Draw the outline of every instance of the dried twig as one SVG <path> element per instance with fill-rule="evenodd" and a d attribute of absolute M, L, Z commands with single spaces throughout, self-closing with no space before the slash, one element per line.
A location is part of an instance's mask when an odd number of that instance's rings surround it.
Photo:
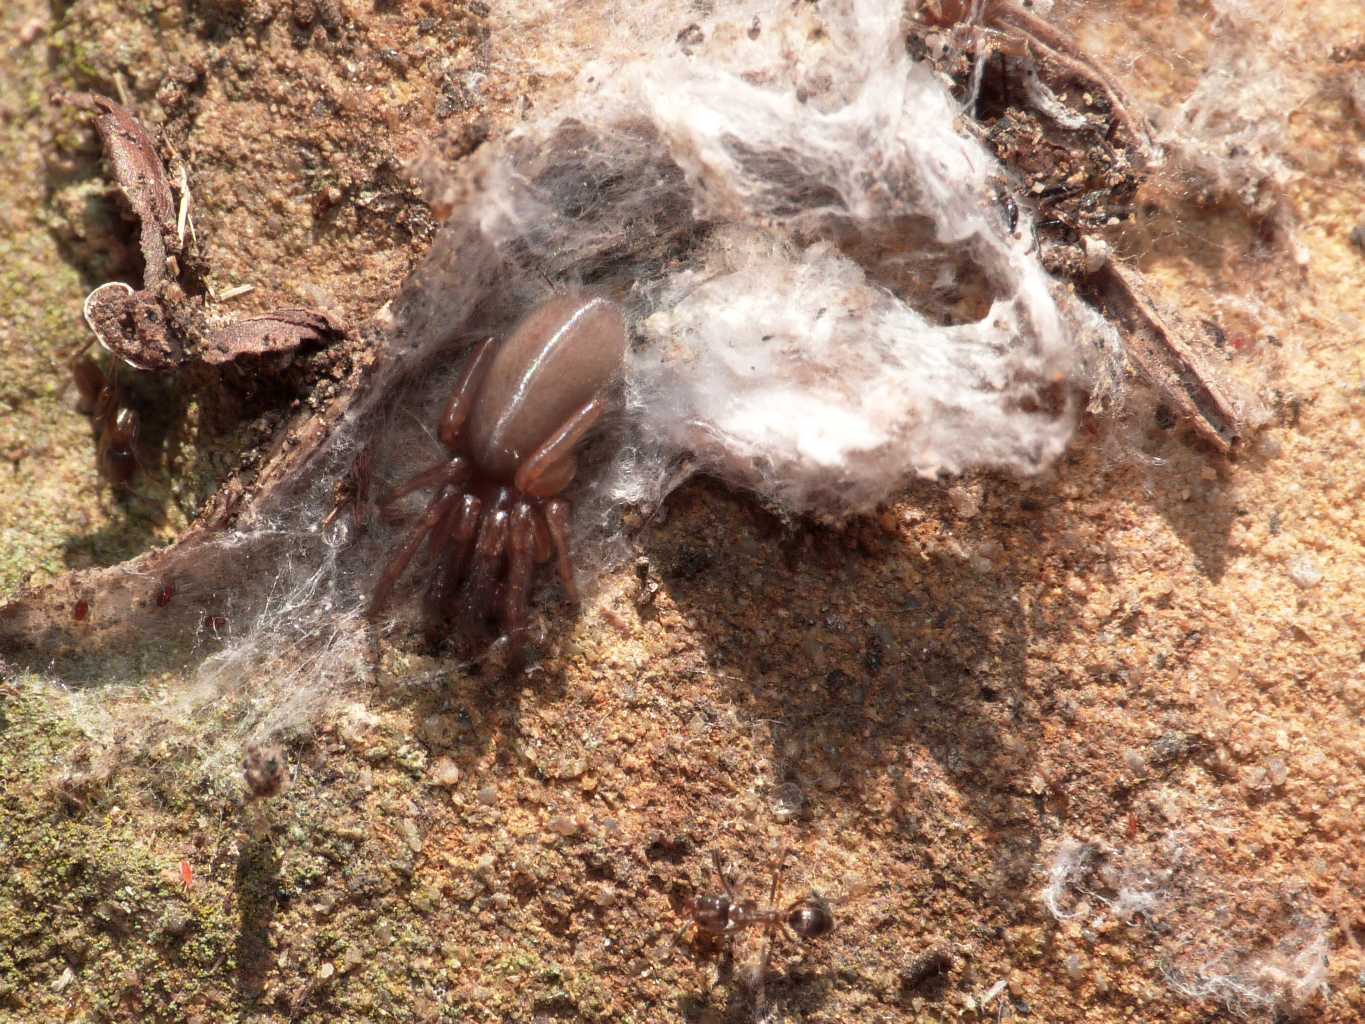
<path fill-rule="evenodd" d="M 1025 40 L 1033 52 L 1107 97 L 1114 118 L 1125 130 L 1138 147 L 1143 158 L 1149 161 L 1157 149 L 1144 119 L 1130 112 L 1130 103 L 1115 79 L 1108 71 L 1089 57 L 1070 34 L 1031 13 L 1012 0 L 987 0 L 982 13 L 982 21 L 989 26 L 1004 30 L 1012 30 Z"/>
<path fill-rule="evenodd" d="M 1140 275 L 1111 261 L 1080 283 L 1087 298 L 1123 331 L 1126 352 L 1140 372 L 1154 385 L 1164 400 L 1202 436 L 1221 451 L 1228 452 L 1239 443 L 1242 433 L 1239 411 L 1222 386 L 1214 378 L 1193 345 L 1157 309 L 1146 290 Z"/>
<path fill-rule="evenodd" d="M 1095 270 L 1087 254 L 1088 233 L 1122 211 L 1092 202 L 1095 191 L 1118 182 L 1123 188 L 1110 195 L 1124 199 L 1138 182 L 1125 168 L 1148 168 L 1157 150 L 1149 127 L 1111 73 L 1086 53 L 1074 37 L 1011 0 L 986 0 L 975 10 L 981 25 L 1000 38 L 984 43 L 1010 56 L 1026 59 L 1054 81 L 1071 79 L 1087 92 L 1108 98 L 1110 129 L 1103 133 L 1122 145 L 1122 160 L 1088 169 L 1087 181 L 1061 196 L 1082 196 L 1082 201 L 1065 205 L 1047 201 L 1070 181 L 1048 181 L 1047 168 L 1040 168 L 1040 137 L 1086 168 L 1091 152 L 1078 150 L 1066 136 L 1088 122 L 1078 113 L 1074 118 L 1049 88 L 1024 90 L 1025 102 L 1063 129 L 1057 138 L 1013 131 L 1014 119 L 1008 111 L 988 132 L 997 154 L 1026 179 L 1033 178 L 1033 190 L 1020 200 L 1039 196 L 1038 206 L 1048 212 L 1036 227 L 1053 259 L 1043 259 L 1051 271 L 1072 278 L 1083 296 L 1120 328 L 1129 360 L 1169 406 L 1220 452 L 1232 451 L 1244 433 L 1242 411 L 1216 379 L 1183 329 L 1155 307 L 1140 274 L 1108 260 Z M 923 0 L 922 18 L 931 25 L 962 28 L 973 16 L 973 6 L 965 0 Z"/>

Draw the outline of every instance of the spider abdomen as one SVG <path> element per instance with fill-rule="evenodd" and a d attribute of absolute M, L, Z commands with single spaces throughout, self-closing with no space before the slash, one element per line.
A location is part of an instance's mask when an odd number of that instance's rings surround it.
<path fill-rule="evenodd" d="M 539 447 L 574 411 L 602 392 L 621 365 L 626 346 L 626 326 L 620 307 L 609 299 L 585 294 L 570 294 L 551 299 L 528 314 L 496 350 L 478 390 L 467 428 L 466 449 L 484 475 L 510 483 L 523 460 Z"/>

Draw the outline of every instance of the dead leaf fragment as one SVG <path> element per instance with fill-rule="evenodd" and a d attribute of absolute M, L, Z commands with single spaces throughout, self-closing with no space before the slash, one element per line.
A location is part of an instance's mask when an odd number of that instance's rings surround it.
<path fill-rule="evenodd" d="M 148 370 L 172 369 L 183 363 L 184 351 L 178 331 L 168 328 L 168 319 L 162 302 L 153 291 L 126 291 L 106 284 L 90 294 L 85 305 L 85 316 L 96 336 L 106 348 L 137 369 Z"/>
<path fill-rule="evenodd" d="M 143 287 L 150 290 L 167 278 L 167 256 L 179 249 L 176 208 L 167 174 L 149 133 L 131 111 L 107 97 L 91 93 L 69 93 L 57 98 L 96 115 L 95 125 L 118 185 L 140 227 L 140 248 L 144 263 Z"/>

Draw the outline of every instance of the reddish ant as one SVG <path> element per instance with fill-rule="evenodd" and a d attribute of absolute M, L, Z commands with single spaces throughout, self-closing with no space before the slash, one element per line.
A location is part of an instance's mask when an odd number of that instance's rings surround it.
<path fill-rule="evenodd" d="M 135 410 L 121 402 L 113 375 L 107 377 L 93 358 L 81 352 L 72 358 L 70 363 L 73 379 L 79 393 L 78 410 L 92 418 L 97 439 L 97 464 L 100 474 L 116 488 L 127 486 L 138 464 L 138 460 L 134 447 L 139 426 L 139 417 Z"/>
<path fill-rule="evenodd" d="M 762 927 L 766 941 L 758 967 L 756 999 L 760 1008 L 765 1002 L 765 982 L 774 935 L 784 924 L 803 942 L 824 936 L 834 928 L 834 918 L 829 902 L 815 891 L 783 908 L 779 904 L 781 882 L 786 856 L 785 849 L 776 858 L 767 905 L 762 907 L 754 900 L 739 900 L 724 870 L 719 853 L 712 851 L 712 867 L 723 891 L 692 897 L 685 902 L 684 909 L 691 919 L 688 926 L 695 929 L 694 946 L 701 945 L 708 954 L 723 949 L 724 957 L 718 969 L 716 984 L 728 978 L 733 955 L 729 944 L 735 933 L 747 928 Z"/>
<path fill-rule="evenodd" d="M 69 364 L 79 394 L 78 407 L 81 412 L 92 417 L 97 439 L 97 466 L 100 474 L 117 489 L 126 488 L 139 463 L 135 448 L 140 418 L 134 409 L 122 403 L 115 374 L 106 375 L 99 366 L 86 352 L 91 342 L 87 341 L 71 357 Z M 108 350 L 92 312 L 92 304 L 100 293 L 108 288 L 120 289 L 131 295 L 132 289 L 124 283 L 112 282 L 98 288 L 86 298 L 83 315 L 94 337 Z"/>

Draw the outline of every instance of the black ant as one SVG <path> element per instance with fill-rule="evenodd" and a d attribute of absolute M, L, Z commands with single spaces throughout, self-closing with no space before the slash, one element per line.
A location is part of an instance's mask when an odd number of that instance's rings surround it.
<path fill-rule="evenodd" d="M 692 897 L 685 901 L 684 909 L 691 919 L 688 926 L 695 928 L 695 937 L 710 954 L 723 949 L 725 954 L 717 976 L 717 984 L 728 977 L 732 956 L 730 941 L 736 933 L 747 928 L 760 927 L 764 929 L 766 941 L 757 972 L 758 985 L 757 998 L 760 1005 L 764 1002 L 764 983 L 770 958 L 773 936 L 784 924 L 803 942 L 823 937 L 834 928 L 834 918 L 829 902 L 815 891 L 783 908 L 778 905 L 786 853 L 784 849 L 776 859 L 767 905 L 762 907 L 754 900 L 740 900 L 725 873 L 719 853 L 712 851 L 712 867 L 723 891 Z"/>
<path fill-rule="evenodd" d="M 815 893 L 794 902 L 783 911 L 776 906 L 781 884 L 781 876 L 785 854 L 781 854 L 775 868 L 767 908 L 760 907 L 754 900 L 737 900 L 733 889 L 725 874 L 719 853 L 712 851 L 713 869 L 723 889 L 722 893 L 695 897 L 687 901 L 686 909 L 699 932 L 713 938 L 720 938 L 750 927 L 762 926 L 770 929 L 785 923 L 802 941 L 818 938 L 832 930 L 834 924 L 832 911 L 827 900 Z"/>

